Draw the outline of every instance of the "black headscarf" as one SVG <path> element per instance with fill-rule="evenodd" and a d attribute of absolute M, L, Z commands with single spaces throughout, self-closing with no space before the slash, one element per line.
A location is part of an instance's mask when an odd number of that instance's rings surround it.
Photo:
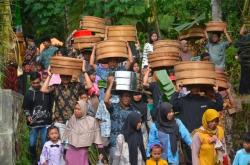
<path fill-rule="evenodd" d="M 143 140 L 143 136 L 141 130 L 137 130 L 136 128 L 138 123 L 141 122 L 141 116 L 139 113 L 135 112 L 131 112 L 128 116 L 125 123 L 124 124 L 123 128 L 122 133 L 124 136 L 125 140 L 128 144 L 129 152 L 129 160 L 131 165 L 137 165 L 138 161 L 138 148 L 140 149 L 142 156 L 145 162 L 146 160 L 146 154 L 144 145 Z"/>
<path fill-rule="evenodd" d="M 145 123 L 143 122 L 147 122 L 147 105 L 142 99 L 139 101 L 132 100 L 134 101 L 132 101 L 132 105 L 135 109 L 141 113 L 142 122 Z"/>
<path fill-rule="evenodd" d="M 157 126 L 158 130 L 167 134 L 169 134 L 170 139 L 171 149 L 172 153 L 175 154 L 177 150 L 177 148 L 179 137 L 179 129 L 178 124 L 177 124 L 175 119 L 169 120 L 167 119 L 167 115 L 172 109 L 172 105 L 166 102 L 162 102 L 159 106 L 157 117 Z"/>

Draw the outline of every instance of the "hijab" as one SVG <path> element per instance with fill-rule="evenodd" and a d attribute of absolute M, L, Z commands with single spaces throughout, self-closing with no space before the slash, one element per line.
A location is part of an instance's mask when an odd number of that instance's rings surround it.
<path fill-rule="evenodd" d="M 142 122 L 145 123 L 143 122 L 147 122 L 147 104 L 146 103 L 142 101 L 142 99 L 139 101 L 137 101 L 133 100 L 132 102 L 132 106 L 141 113 Z"/>
<path fill-rule="evenodd" d="M 213 130 L 209 129 L 208 126 L 208 122 L 210 122 L 215 119 L 218 118 L 219 118 L 219 114 L 216 110 L 212 109 L 207 109 L 204 113 L 202 119 L 202 125 L 203 129 L 205 132 L 206 133 L 212 135 L 216 135 L 217 133 L 217 129 Z"/>
<path fill-rule="evenodd" d="M 125 141 L 128 143 L 129 153 L 129 160 L 131 165 L 137 165 L 138 161 L 138 148 L 140 149 L 142 156 L 145 162 L 146 160 L 146 154 L 144 145 L 143 140 L 143 136 L 141 130 L 142 129 L 138 130 L 136 128 L 138 123 L 141 122 L 141 116 L 139 113 L 135 112 L 131 112 L 128 116 L 124 124 L 122 131 L 122 133 L 124 136 Z"/>
<path fill-rule="evenodd" d="M 172 108 L 172 105 L 166 102 L 162 102 L 159 106 L 158 111 L 159 111 L 157 114 L 156 125 L 159 131 L 163 132 L 164 133 L 169 134 L 170 141 L 171 145 L 171 150 L 173 154 L 175 154 L 177 150 L 178 143 L 179 137 L 179 127 L 174 118 L 172 120 L 168 120 L 167 118 L 167 114 L 171 112 Z"/>
<path fill-rule="evenodd" d="M 88 147 L 92 145 L 93 143 L 98 144 L 102 144 L 102 142 L 100 130 L 98 123 L 95 118 L 91 117 L 92 116 L 87 116 L 88 103 L 82 100 L 80 101 L 77 102 L 77 103 L 80 107 L 82 113 L 82 117 L 78 118 L 74 115 L 73 114 L 67 124 L 67 126 L 63 136 L 63 140 L 68 141 L 69 144 L 75 147 Z"/>
<path fill-rule="evenodd" d="M 80 107 L 80 109 L 82 113 L 82 117 L 80 118 L 85 118 L 87 114 L 87 111 L 88 107 L 86 102 L 81 100 L 82 101 L 77 101 L 77 103 Z"/>

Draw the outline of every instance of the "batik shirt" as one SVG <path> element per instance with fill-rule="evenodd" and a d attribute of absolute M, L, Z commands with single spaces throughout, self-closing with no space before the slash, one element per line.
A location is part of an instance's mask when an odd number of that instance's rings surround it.
<path fill-rule="evenodd" d="M 106 82 L 108 77 L 110 73 L 117 71 L 124 71 L 127 69 L 123 66 L 125 65 L 120 65 L 119 67 L 114 69 L 105 68 L 101 67 L 103 66 L 97 65 L 96 71 L 96 75 L 100 77 L 102 79 L 99 81 L 103 81 Z M 99 100 L 104 100 L 105 91 L 104 88 L 100 88 L 100 93 Z"/>
<path fill-rule="evenodd" d="M 125 71 L 126 69 L 124 65 L 121 65 L 116 68 L 112 69 L 106 68 L 104 68 L 99 65 L 97 65 L 96 71 L 96 75 L 98 75 L 102 80 L 107 81 L 107 79 L 109 75 L 111 72 L 120 71 Z"/>
<path fill-rule="evenodd" d="M 122 129 L 123 126 L 129 113 L 133 111 L 133 110 L 132 106 L 129 107 L 124 109 L 124 108 L 121 107 L 120 103 L 111 103 L 111 105 L 108 109 L 110 113 L 111 121 L 111 130 L 110 139 L 110 143 L 112 147 L 115 147 L 116 143 L 116 139 L 119 134 L 121 133 Z"/>
<path fill-rule="evenodd" d="M 56 122 L 65 123 L 66 123 L 66 121 L 70 119 L 70 118 L 73 114 L 76 103 L 78 100 L 78 92 L 81 88 L 85 88 L 84 87 L 81 83 L 74 82 L 70 82 L 66 88 L 63 84 L 58 85 L 54 85 L 49 88 L 52 88 L 55 101 L 55 109 L 53 117 Z"/>
<path fill-rule="evenodd" d="M 111 125 L 110 114 L 106 108 L 104 101 L 101 101 L 99 104 L 95 117 L 96 118 L 100 120 L 100 124 L 101 134 L 102 137 L 110 137 L 111 127 Z"/>

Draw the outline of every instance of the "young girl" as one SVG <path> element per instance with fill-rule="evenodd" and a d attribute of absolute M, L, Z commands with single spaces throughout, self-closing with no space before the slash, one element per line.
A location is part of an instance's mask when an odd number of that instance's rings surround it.
<path fill-rule="evenodd" d="M 82 101 L 78 101 L 76 105 L 74 110 L 74 114 L 70 119 L 67 124 L 66 130 L 65 130 L 63 138 L 64 141 L 68 142 L 68 148 L 66 152 L 66 161 L 67 165 L 88 165 L 88 147 L 89 147 L 94 143 L 100 147 L 101 149 L 102 145 L 102 142 L 100 133 L 100 129 L 97 121 L 94 117 L 88 116 L 87 115 L 87 104 L 86 102 L 81 100 Z"/>
<path fill-rule="evenodd" d="M 163 149 L 161 145 L 158 143 L 154 143 L 156 144 L 152 144 L 150 148 L 150 160 L 149 158 L 146 162 L 146 165 L 168 165 L 167 161 L 162 159 L 161 158 L 162 153 Z"/>
<path fill-rule="evenodd" d="M 59 129 L 55 126 L 50 126 L 47 130 L 47 137 L 49 140 L 44 144 L 42 152 L 40 156 L 40 160 L 39 165 L 64 165 L 63 154 L 63 146 L 60 139 L 59 133 Z"/>
<path fill-rule="evenodd" d="M 131 112 L 128 116 L 125 123 L 123 127 L 122 133 L 118 135 L 116 145 L 113 163 L 112 165 L 145 165 L 146 157 L 145 149 L 143 141 L 143 138 L 141 130 L 141 115 L 137 112 Z"/>
<path fill-rule="evenodd" d="M 148 54 L 151 52 L 153 52 L 153 43 L 159 39 L 158 35 L 157 33 L 153 31 L 152 33 L 151 31 L 149 38 L 149 42 L 144 45 L 143 57 L 142 62 L 142 68 L 146 65 L 148 65 Z"/>

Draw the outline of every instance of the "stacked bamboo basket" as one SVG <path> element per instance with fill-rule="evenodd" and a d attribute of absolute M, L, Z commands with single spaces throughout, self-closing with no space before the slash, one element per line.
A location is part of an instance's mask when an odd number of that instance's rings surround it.
<path fill-rule="evenodd" d="M 197 84 L 212 85 L 212 86 L 216 85 L 216 78 L 215 67 L 213 63 L 212 62 L 202 61 L 188 61 L 186 62 L 181 62 L 177 64 L 174 66 L 176 79 L 176 84 L 179 85 L 190 85 Z"/>
<path fill-rule="evenodd" d="M 83 60 L 74 58 L 58 56 L 53 56 L 50 61 L 51 68 L 51 72 L 55 74 L 66 75 L 72 75 L 79 76 L 81 74 L 82 70 L 82 61 Z"/>
<path fill-rule="evenodd" d="M 74 41 L 73 46 L 74 48 L 80 50 L 86 48 L 92 47 L 98 42 L 102 41 L 104 37 L 106 25 L 105 24 L 105 20 L 102 18 L 90 16 L 84 16 L 80 22 L 80 27 L 82 30 L 77 31 L 80 33 L 86 31 L 86 30 L 89 31 L 95 34 L 83 35 L 82 37 L 81 33 L 79 36 L 74 37 Z"/>
<path fill-rule="evenodd" d="M 228 25 L 224 22 L 220 21 L 211 21 L 207 23 L 206 31 L 209 32 L 224 32 L 224 31 L 227 26 Z"/>
<path fill-rule="evenodd" d="M 119 62 L 127 61 L 128 57 L 128 52 L 127 43 L 125 42 L 129 42 L 131 41 L 136 42 L 137 40 L 137 34 L 136 27 L 131 25 L 121 25 L 119 26 L 107 26 L 106 28 L 105 41 L 104 41 L 97 43 L 96 50 L 96 58 L 97 62 L 104 63 L 106 63 L 110 58 L 114 59 Z"/>
<path fill-rule="evenodd" d="M 149 54 L 148 59 L 150 65 L 153 69 L 165 67 L 169 67 L 174 66 L 179 60 L 180 62 L 180 51 L 181 45 L 180 47 L 180 42 L 176 40 L 158 40 L 153 44 L 153 48 L 154 48 L 153 52 Z"/>
<path fill-rule="evenodd" d="M 196 39 L 196 40 L 198 39 L 205 38 L 205 36 L 204 29 L 201 27 L 193 27 L 189 29 L 182 32 L 180 35 L 179 39 L 182 40 Z"/>

